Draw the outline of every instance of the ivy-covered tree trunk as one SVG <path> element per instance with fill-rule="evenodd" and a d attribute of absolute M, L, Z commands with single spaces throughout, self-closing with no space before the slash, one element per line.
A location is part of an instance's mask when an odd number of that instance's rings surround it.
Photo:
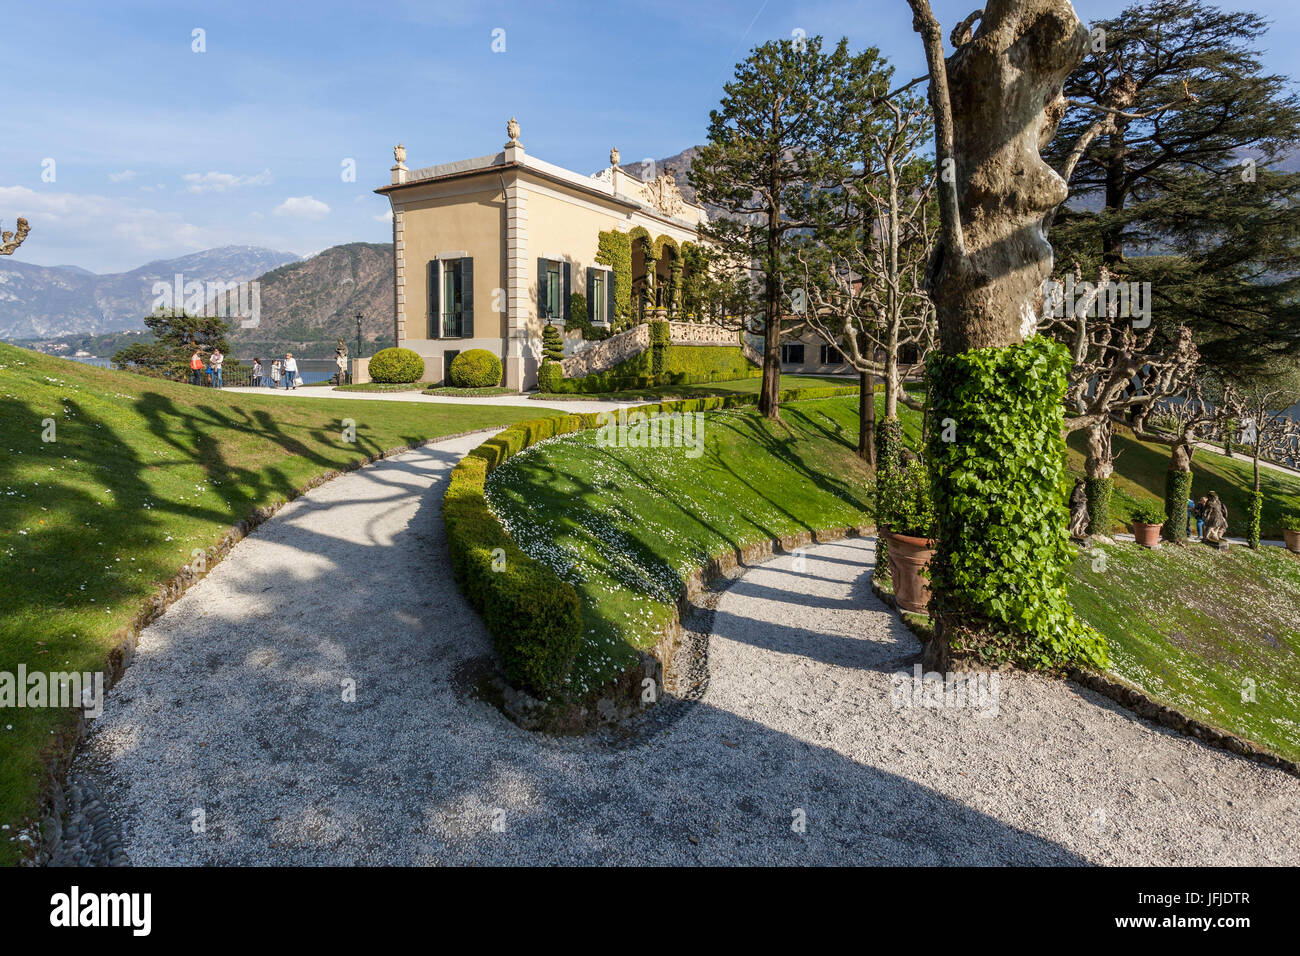
<path fill-rule="evenodd" d="M 1263 497 L 1261 490 L 1260 461 L 1261 453 L 1261 440 L 1257 437 L 1256 441 L 1252 448 L 1253 466 L 1253 483 L 1249 506 L 1247 526 L 1247 537 L 1248 545 L 1253 549 L 1257 549 L 1260 544 L 1260 531 Z M 1262 429 L 1257 432 L 1257 436 L 1264 434 Z"/>
<path fill-rule="evenodd" d="M 1095 535 L 1110 535 L 1112 528 L 1110 510 L 1110 500 L 1112 495 L 1114 463 L 1112 448 L 1112 426 L 1108 417 L 1090 424 L 1086 430 L 1086 446 L 1085 471 L 1089 518 L 1088 533 Z"/>
<path fill-rule="evenodd" d="M 945 60 L 942 33 L 927 0 L 909 0 L 926 49 L 934 111 L 943 237 L 930 264 L 929 285 L 937 313 L 941 354 L 928 360 L 932 430 L 928 445 L 938 522 L 938 548 L 930 568 L 937 639 L 930 644 L 928 665 L 943 669 L 953 653 L 989 661 L 1052 667 L 1073 661 L 1104 662 L 1102 639 L 1075 618 L 1064 593 L 1069 554 L 1066 508 L 1058 487 L 1064 477 L 1063 400 L 1070 357 L 1065 349 L 1035 334 L 1053 254 L 1044 232 L 1044 219 L 1067 198 L 1066 184 L 1039 156 L 1065 109 L 1061 86 L 1087 50 L 1088 35 L 1068 0 L 989 0 L 973 36 L 965 34 L 966 22 L 953 36 L 958 50 Z"/>
<path fill-rule="evenodd" d="M 1165 509 L 1166 519 L 1162 528 L 1162 538 L 1175 544 L 1186 544 L 1187 506 L 1192 486 L 1192 474 L 1191 470 L 1192 448 L 1190 441 L 1184 440 L 1174 445 L 1167 470 L 1165 492 Z"/>

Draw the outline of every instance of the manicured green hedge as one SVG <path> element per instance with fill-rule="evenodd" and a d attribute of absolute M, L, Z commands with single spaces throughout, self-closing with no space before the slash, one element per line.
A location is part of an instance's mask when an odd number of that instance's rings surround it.
<path fill-rule="evenodd" d="M 368 373 L 374 383 L 402 384 L 419 382 L 424 374 L 424 359 L 412 350 L 403 348 L 388 348 L 379 351 L 369 360 Z"/>
<path fill-rule="evenodd" d="M 600 426 L 601 418 L 597 412 L 528 420 L 514 424 L 468 453 L 452 470 L 444 501 L 443 516 L 454 575 L 460 588 L 485 621 L 507 680 L 540 696 L 561 692 L 582 639 L 581 606 L 573 587 L 519 549 L 489 509 L 485 497 L 486 476 L 512 456 L 544 439 Z M 757 395 L 736 394 L 667 402 L 635 409 L 646 414 L 707 411 L 756 404 Z M 793 389 L 782 393 L 782 401 L 819 399 L 857 393 L 857 386 Z"/>
<path fill-rule="evenodd" d="M 503 367 L 500 358 L 486 349 L 470 349 L 457 355 L 451 363 L 448 376 L 451 385 L 462 388 L 486 388 L 499 385 L 502 379 Z"/>
<path fill-rule="evenodd" d="M 1066 349 L 1039 335 L 1011 347 L 977 349 L 957 355 L 933 354 L 927 361 L 933 427 L 927 444 L 938 519 L 938 549 L 930 567 L 935 609 L 951 650 L 993 663 L 1010 662 L 1024 666 L 1055 668 L 1075 663 L 1105 666 L 1105 640 L 1076 617 L 1067 600 L 1066 581 L 1072 554 L 1068 541 L 1066 505 L 1060 493 L 1065 471 L 1062 400 L 1070 358 Z"/>

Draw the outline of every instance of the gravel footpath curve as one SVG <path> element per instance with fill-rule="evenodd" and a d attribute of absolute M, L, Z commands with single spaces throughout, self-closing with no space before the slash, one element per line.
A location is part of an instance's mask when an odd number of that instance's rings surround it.
<path fill-rule="evenodd" d="M 871 594 L 866 579 L 875 543 L 858 539 L 808 548 L 798 573 L 789 555 L 750 570 L 718 596 L 711 614 L 708 690 L 658 733 L 617 749 L 593 739 L 549 739 L 523 731 L 465 691 L 465 676 L 491 653 L 486 633 L 449 576 L 440 510 L 446 474 L 482 436 L 444 441 L 349 473 L 307 493 L 265 524 L 141 635 L 138 656 L 108 700 L 76 765 L 76 778 L 109 808 L 133 864 L 726 863 L 1300 863 L 1300 780 L 1147 725 L 1093 693 L 1030 675 L 1001 675 L 998 716 L 980 717 L 970 710 L 895 710 L 889 701 L 893 672 L 910 669 L 920 646 Z M 356 681 L 355 703 L 342 700 L 346 680 Z"/>

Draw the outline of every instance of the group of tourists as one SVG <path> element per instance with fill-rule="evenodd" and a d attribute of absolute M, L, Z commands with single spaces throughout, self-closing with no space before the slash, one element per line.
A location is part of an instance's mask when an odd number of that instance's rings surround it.
<path fill-rule="evenodd" d="M 285 389 L 296 389 L 302 384 L 297 362 L 290 351 L 283 360 L 274 358 L 266 375 L 261 358 L 254 358 L 252 366 L 252 383 L 256 386 L 279 388 L 283 380 Z M 224 356 L 219 348 L 214 348 L 205 359 L 202 349 L 196 347 L 190 359 L 191 385 L 224 388 L 223 374 Z"/>
<path fill-rule="evenodd" d="M 269 371 L 269 376 L 264 374 L 262 361 L 259 356 L 253 359 L 253 379 L 255 384 L 278 389 L 283 379 L 285 389 L 296 389 L 301 383 L 297 362 L 292 353 L 288 352 L 283 360 L 277 358 L 272 360 Z"/>
<path fill-rule="evenodd" d="M 1208 543 L 1219 544 L 1225 539 L 1227 527 L 1227 509 L 1217 494 L 1213 492 L 1196 500 L 1189 498 L 1187 502 L 1187 520 L 1186 533 L 1191 536 L 1193 523 L 1195 523 L 1197 537 Z"/>
<path fill-rule="evenodd" d="M 206 385 L 210 387 L 223 388 L 223 372 L 224 356 L 219 348 L 214 348 L 205 361 L 201 349 L 196 348 L 190 359 L 191 385 L 200 386 L 206 384 L 203 380 L 205 371 L 207 380 Z"/>

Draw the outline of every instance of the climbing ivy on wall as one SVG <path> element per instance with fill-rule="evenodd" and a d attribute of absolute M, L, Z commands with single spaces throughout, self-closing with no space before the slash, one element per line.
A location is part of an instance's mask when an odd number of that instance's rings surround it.
<path fill-rule="evenodd" d="M 632 265 L 631 238 L 629 234 L 616 231 L 600 231 L 598 235 L 598 251 L 594 261 L 611 268 L 613 276 L 614 326 L 622 329 L 631 323 L 633 314 L 631 302 L 632 288 Z"/>
<path fill-rule="evenodd" d="M 1066 598 L 1066 579 L 1071 558 L 1066 507 L 1059 492 L 1065 473 L 1062 402 L 1070 360 L 1067 350 L 1039 336 L 1009 347 L 977 349 L 957 355 L 933 355 L 926 361 L 933 423 L 927 444 L 938 519 L 938 549 L 930 568 L 936 609 L 952 651 L 991 663 L 1013 663 L 1027 667 L 1056 668 L 1072 664 L 1106 665 L 1105 640 L 1076 617 Z"/>

